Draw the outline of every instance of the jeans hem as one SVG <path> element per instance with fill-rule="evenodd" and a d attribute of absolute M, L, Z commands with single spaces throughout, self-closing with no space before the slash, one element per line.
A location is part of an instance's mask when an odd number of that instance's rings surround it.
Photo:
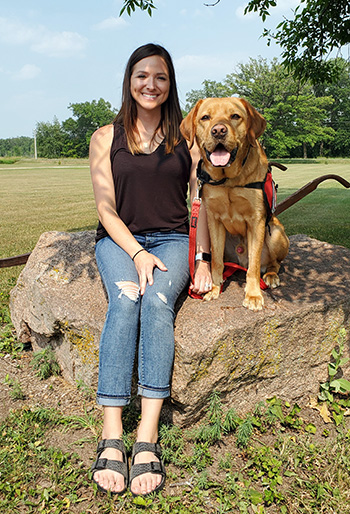
<path fill-rule="evenodd" d="M 96 400 L 98 405 L 114 407 L 122 407 L 126 406 L 130 404 L 130 398 L 109 398 L 97 396 Z"/>
<path fill-rule="evenodd" d="M 164 389 L 163 390 L 150 388 L 143 386 L 139 385 L 138 388 L 138 395 L 139 395 L 146 398 L 157 399 L 164 399 L 170 396 L 170 388 Z"/>

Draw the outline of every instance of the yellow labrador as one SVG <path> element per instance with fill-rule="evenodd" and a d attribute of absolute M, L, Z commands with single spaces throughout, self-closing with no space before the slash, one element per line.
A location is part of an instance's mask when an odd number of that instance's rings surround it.
<path fill-rule="evenodd" d="M 279 286 L 278 273 L 281 261 L 286 257 L 289 247 L 289 241 L 282 225 L 274 215 L 266 226 L 267 212 L 261 187 L 254 188 L 255 183 L 264 183 L 268 168 L 267 157 L 257 139 L 265 131 L 266 121 L 245 99 L 231 98 L 209 98 L 199 101 L 182 122 L 181 131 L 183 135 L 192 145 L 195 139 L 199 147 L 203 163 L 202 167 L 203 187 L 202 198 L 207 211 L 208 223 L 211 242 L 213 288 L 204 296 L 205 301 L 219 297 L 223 274 L 226 231 L 234 238 L 230 246 L 235 249 L 240 263 L 246 267 L 247 271 L 244 306 L 252 310 L 261 310 L 264 302 L 260 287 L 260 274 L 262 268 L 264 281 L 272 288 Z"/>

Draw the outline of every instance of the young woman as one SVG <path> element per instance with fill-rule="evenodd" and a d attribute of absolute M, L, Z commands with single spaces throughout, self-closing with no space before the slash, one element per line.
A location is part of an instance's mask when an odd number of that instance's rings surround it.
<path fill-rule="evenodd" d="M 141 397 L 141 418 L 133 451 L 130 473 L 130 489 L 134 495 L 144 495 L 160 490 L 165 483 L 165 471 L 158 442 L 158 423 L 163 402 L 170 394 L 170 382 L 174 352 L 174 304 L 189 280 L 188 257 L 188 211 L 186 202 L 188 183 L 193 197 L 196 185 L 196 167 L 199 156 L 198 148 L 190 149 L 178 130 L 182 117 L 177 93 L 173 63 L 167 51 L 159 45 L 147 44 L 135 50 L 129 59 L 124 76 L 122 106 L 113 124 L 98 129 L 92 136 L 90 148 L 90 166 L 96 204 L 99 217 L 96 239 L 96 258 L 99 270 L 108 295 L 109 305 L 100 342 L 99 378 L 97 400 L 104 408 L 103 440 L 98 444 L 97 459 L 92 468 L 93 480 L 101 490 L 122 494 L 129 484 L 129 474 L 125 448 L 122 442 L 122 409 L 130 402 L 132 373 L 135 355 L 138 347 L 138 393 Z M 197 263 L 193 291 L 203 293 L 211 289 L 210 264 L 199 259 Z M 209 252 L 209 240 L 204 212 L 200 214 L 197 242 L 197 253 Z"/>

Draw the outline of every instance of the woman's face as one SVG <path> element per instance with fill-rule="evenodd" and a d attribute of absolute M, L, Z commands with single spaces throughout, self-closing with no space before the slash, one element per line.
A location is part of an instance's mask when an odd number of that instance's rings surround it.
<path fill-rule="evenodd" d="M 130 81 L 130 92 L 137 104 L 138 108 L 144 109 L 148 111 L 159 108 L 167 99 L 169 94 L 170 84 L 168 69 L 165 62 L 160 56 L 154 55 L 143 59 L 134 65 Z"/>

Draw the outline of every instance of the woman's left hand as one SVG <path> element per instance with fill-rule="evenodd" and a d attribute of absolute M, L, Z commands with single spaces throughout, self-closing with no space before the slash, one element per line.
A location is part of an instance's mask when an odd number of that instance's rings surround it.
<path fill-rule="evenodd" d="M 206 293 L 212 289 L 212 280 L 210 263 L 203 261 L 196 261 L 195 271 L 194 276 L 194 283 L 190 285 L 190 289 L 197 294 L 202 294 Z"/>

